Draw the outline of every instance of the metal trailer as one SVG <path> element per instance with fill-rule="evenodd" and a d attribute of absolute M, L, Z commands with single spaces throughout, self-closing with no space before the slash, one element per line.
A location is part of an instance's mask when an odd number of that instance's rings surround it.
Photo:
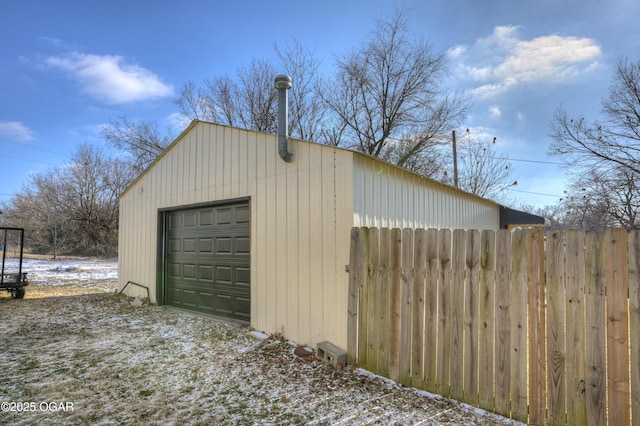
<path fill-rule="evenodd" d="M 2 254 L 2 261 L 0 273 L 0 290 L 5 290 L 11 293 L 12 298 L 17 299 L 23 299 L 26 291 L 25 287 L 29 285 L 27 273 L 22 271 L 24 242 L 24 228 L 0 227 L 0 250 Z M 19 249 L 19 256 L 16 252 L 16 258 L 7 259 L 8 243 L 17 245 Z"/>

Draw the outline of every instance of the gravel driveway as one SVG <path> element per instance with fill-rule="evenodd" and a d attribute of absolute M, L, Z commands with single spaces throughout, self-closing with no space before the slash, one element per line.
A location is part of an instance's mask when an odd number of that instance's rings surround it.
<path fill-rule="evenodd" d="M 153 424 L 161 425 L 206 424 L 344 424 L 513 424 L 517 423 L 458 403 L 397 385 L 363 371 L 327 366 L 310 357 L 300 357 L 294 354 L 295 345 L 276 339 L 259 340 L 248 334 L 248 330 L 209 318 L 160 307 L 142 305 L 131 299 L 110 293 L 64 295 L 59 286 L 50 298 L 47 289 L 31 286 L 25 300 L 14 300 L 0 293 L 0 357 L 4 361 L 0 373 L 0 424 L 24 425 L 41 424 Z"/>

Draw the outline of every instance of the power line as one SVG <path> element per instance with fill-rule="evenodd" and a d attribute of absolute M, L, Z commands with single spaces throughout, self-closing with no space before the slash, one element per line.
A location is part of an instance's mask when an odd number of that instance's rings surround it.
<path fill-rule="evenodd" d="M 535 192 L 520 190 L 513 189 L 509 188 L 510 191 L 524 193 L 536 195 L 546 196 L 560 198 L 564 198 L 564 196 L 557 195 L 553 194 L 550 194 Z"/>
<path fill-rule="evenodd" d="M 39 161 L 28 159 L 23 158 L 9 155 L 4 154 L 0 154 L 1 157 L 4 157 L 22 161 L 32 162 L 41 164 L 49 166 L 54 166 L 53 164 L 47 163 L 46 163 Z"/>
<path fill-rule="evenodd" d="M 490 158 L 501 160 L 509 161 L 524 162 L 541 164 L 560 165 L 564 165 L 563 163 L 547 161 L 537 160 L 533 160 L 515 159 L 503 157 L 492 157 Z"/>
<path fill-rule="evenodd" d="M 6 142 L 11 143 L 29 148 L 29 149 L 33 149 L 38 150 L 49 153 L 58 155 L 64 157 L 68 157 L 68 155 L 53 151 L 38 147 L 14 141 L 1 137 L 0 136 L 0 140 Z"/>

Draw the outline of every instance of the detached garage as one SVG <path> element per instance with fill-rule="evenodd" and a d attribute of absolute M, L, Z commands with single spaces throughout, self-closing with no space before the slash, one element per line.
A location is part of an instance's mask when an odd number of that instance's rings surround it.
<path fill-rule="evenodd" d="M 511 225 L 514 212 L 491 201 L 477 197 L 360 153 L 304 141 L 286 140 L 283 154 L 282 137 L 202 122 L 194 121 L 145 172 L 136 179 L 120 198 L 119 271 L 120 289 L 130 281 L 150 288 L 151 302 L 206 313 L 245 323 L 268 333 L 280 333 L 302 344 L 314 345 L 326 340 L 346 349 L 347 335 L 347 303 L 350 230 L 353 226 L 496 229 Z M 126 286 L 127 295 L 146 297 L 146 291 L 134 286 Z M 517 217 L 518 223 L 540 223 L 541 217 L 526 215 Z"/>

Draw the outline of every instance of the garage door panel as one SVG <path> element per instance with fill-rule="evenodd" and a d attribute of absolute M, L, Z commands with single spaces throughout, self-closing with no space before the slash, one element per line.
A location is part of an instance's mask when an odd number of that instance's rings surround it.
<path fill-rule="evenodd" d="M 214 210 L 212 209 L 206 209 L 201 211 L 200 210 L 199 225 L 201 227 L 209 227 L 213 225 L 213 214 Z"/>
<path fill-rule="evenodd" d="M 229 237 L 220 237 L 216 238 L 216 254 L 219 255 L 231 254 L 232 243 L 232 239 Z"/>
<path fill-rule="evenodd" d="M 208 207 L 168 213 L 166 266 L 166 290 L 167 304 L 178 307 L 211 313 L 245 321 L 250 321 L 250 209 L 248 204 Z"/>
<path fill-rule="evenodd" d="M 198 248 L 199 246 L 198 252 L 201 254 L 209 255 L 213 253 L 213 238 L 205 237 L 207 238 L 199 238 L 198 241 Z"/>
<path fill-rule="evenodd" d="M 199 265 L 199 271 L 198 276 L 200 281 L 209 283 L 213 283 L 213 267 L 210 265 Z"/>
<path fill-rule="evenodd" d="M 184 227 L 194 227 L 198 226 L 198 212 L 185 212 L 184 215 L 183 219 Z"/>
<path fill-rule="evenodd" d="M 236 208 L 236 223 L 240 224 L 241 223 L 245 224 L 244 223 L 248 224 L 250 221 L 250 211 L 249 206 L 242 206 L 244 207 L 240 207 Z"/>
<path fill-rule="evenodd" d="M 167 271 L 169 277 L 178 278 L 182 276 L 182 264 L 180 263 L 173 262 L 168 264 Z"/>
<path fill-rule="evenodd" d="M 215 224 L 219 226 L 222 225 L 229 225 L 232 223 L 231 220 L 232 216 L 231 215 L 231 209 L 229 208 L 221 208 L 216 210 L 216 220 Z"/>
<path fill-rule="evenodd" d="M 241 255 L 249 255 L 250 251 L 250 240 L 248 236 L 242 236 L 240 237 L 236 237 L 235 240 L 235 253 Z"/>
<path fill-rule="evenodd" d="M 245 267 L 236 267 L 236 284 L 239 285 L 250 285 L 250 269 Z"/>
<path fill-rule="evenodd" d="M 194 238 L 184 238 L 182 242 L 183 252 L 188 253 L 195 253 L 196 251 L 196 239 Z"/>
<path fill-rule="evenodd" d="M 182 250 L 182 239 L 179 239 L 173 238 L 169 240 L 167 245 L 167 249 L 169 253 L 180 253 Z"/>

